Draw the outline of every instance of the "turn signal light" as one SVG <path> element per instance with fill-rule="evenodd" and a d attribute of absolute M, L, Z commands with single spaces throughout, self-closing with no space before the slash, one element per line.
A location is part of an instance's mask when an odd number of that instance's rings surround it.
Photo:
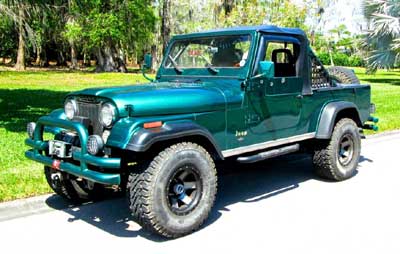
<path fill-rule="evenodd" d="M 160 127 L 162 126 L 162 122 L 160 121 L 156 121 L 158 122 L 154 122 L 144 123 L 143 127 L 147 129 L 150 128 L 155 128 Z"/>

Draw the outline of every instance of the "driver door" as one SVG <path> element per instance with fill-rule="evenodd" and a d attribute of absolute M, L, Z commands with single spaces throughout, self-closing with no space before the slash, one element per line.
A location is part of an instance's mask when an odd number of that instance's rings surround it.
<path fill-rule="evenodd" d="M 247 101 L 248 105 L 247 109 L 246 122 L 249 133 L 255 139 L 262 141 L 268 141 L 292 136 L 297 134 L 301 116 L 302 104 L 302 95 L 303 79 L 296 72 L 296 64 L 300 48 L 300 43 L 293 38 L 265 36 L 265 46 L 260 49 L 265 51 L 261 53 L 261 61 L 272 61 L 274 64 L 274 76 L 269 78 L 261 76 L 252 80 L 247 91 Z"/>

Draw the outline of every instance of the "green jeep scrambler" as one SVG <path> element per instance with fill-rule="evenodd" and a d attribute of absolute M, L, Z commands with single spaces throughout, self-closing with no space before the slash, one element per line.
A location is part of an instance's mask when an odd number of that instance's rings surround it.
<path fill-rule="evenodd" d="M 319 176 L 338 181 L 346 179 L 355 174 L 359 159 L 362 133 L 363 129 L 378 129 L 374 124 L 379 120 L 370 115 L 375 110 L 370 101 L 370 85 L 361 85 L 353 72 L 341 67 L 324 68 L 311 49 L 305 34 L 301 29 L 280 28 L 273 26 L 255 26 L 223 29 L 176 36 L 170 42 L 155 78 L 149 84 L 102 88 L 93 88 L 71 93 L 65 98 L 64 109 L 58 109 L 34 123 L 28 123 L 26 144 L 32 148 L 24 153 L 28 158 L 43 164 L 46 178 L 52 189 L 61 196 L 75 202 L 102 198 L 110 191 L 127 192 L 131 211 L 135 220 L 145 228 L 164 236 L 173 238 L 185 235 L 199 228 L 207 218 L 214 203 L 217 190 L 217 174 L 216 163 L 234 159 L 239 163 L 251 163 L 285 154 L 303 151 L 312 152 L 315 171 Z M 43 140 L 43 132 L 55 134 L 52 140 Z M 146 54 L 144 67 L 151 67 L 151 56 Z"/>

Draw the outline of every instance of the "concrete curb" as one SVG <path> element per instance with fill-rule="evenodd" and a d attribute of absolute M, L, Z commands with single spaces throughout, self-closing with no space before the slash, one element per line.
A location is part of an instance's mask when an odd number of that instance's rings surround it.
<path fill-rule="evenodd" d="M 36 214 L 40 214 L 60 209 L 65 209 L 73 205 L 69 204 L 60 197 L 54 194 L 47 194 L 45 195 L 38 196 L 22 199 L 0 203 L 0 222 L 9 220 L 28 216 Z"/>
<path fill-rule="evenodd" d="M 383 137 L 391 136 L 400 134 L 400 130 L 393 130 L 391 131 L 387 131 L 380 133 L 368 135 L 367 134 L 366 139 L 373 139 Z"/>
<path fill-rule="evenodd" d="M 365 141 L 376 141 L 378 139 L 382 139 L 382 141 L 387 139 L 388 138 L 395 136 L 400 135 L 400 130 L 395 130 L 391 131 L 387 131 L 375 134 L 367 135 Z"/>

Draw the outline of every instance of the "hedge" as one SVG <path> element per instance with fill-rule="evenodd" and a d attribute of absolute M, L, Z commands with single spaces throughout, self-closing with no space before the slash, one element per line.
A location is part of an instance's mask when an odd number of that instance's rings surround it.
<path fill-rule="evenodd" d="M 365 67 L 365 61 L 361 58 L 360 57 L 355 55 L 349 56 L 347 54 L 335 52 L 332 56 L 334 64 L 338 66 L 360 67 Z M 329 53 L 325 52 L 319 52 L 321 53 L 317 53 L 317 55 L 321 62 L 325 65 L 331 65 L 331 63 Z"/>

